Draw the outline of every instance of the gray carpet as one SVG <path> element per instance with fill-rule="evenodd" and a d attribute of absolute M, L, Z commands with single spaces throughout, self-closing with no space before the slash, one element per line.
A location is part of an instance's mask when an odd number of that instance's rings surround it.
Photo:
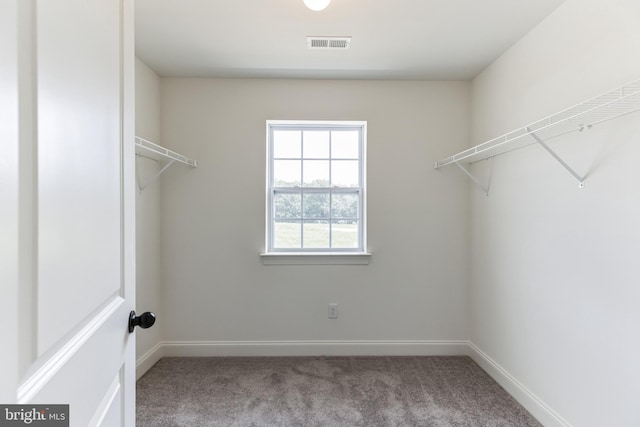
<path fill-rule="evenodd" d="M 273 357 L 269 358 L 166 358 L 161 360 L 137 382 L 137 426 L 181 426 L 469 426 L 498 427 L 541 426 L 536 420 L 477 365 L 468 357 Z"/>

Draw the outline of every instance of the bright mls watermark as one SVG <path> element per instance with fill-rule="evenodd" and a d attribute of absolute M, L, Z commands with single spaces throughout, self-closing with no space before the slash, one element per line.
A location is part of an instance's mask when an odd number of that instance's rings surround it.
<path fill-rule="evenodd" d="M 11 426 L 27 426 L 50 427 L 69 427 L 69 405 L 59 405 L 0 405 L 0 427 Z"/>

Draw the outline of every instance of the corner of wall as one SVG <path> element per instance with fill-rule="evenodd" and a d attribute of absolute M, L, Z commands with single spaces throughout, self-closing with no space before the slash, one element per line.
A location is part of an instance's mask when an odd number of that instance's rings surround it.
<path fill-rule="evenodd" d="M 159 237 L 161 232 L 160 188 L 161 182 L 157 181 L 143 191 L 137 193 L 136 202 L 136 311 L 154 311 L 158 320 L 152 329 L 136 331 L 136 357 L 138 361 L 139 375 L 143 373 L 159 359 L 161 342 L 163 335 L 164 314 L 162 292 L 162 281 L 160 252 L 161 248 L 161 241 Z M 159 89 L 160 79 L 153 70 L 140 60 L 136 58 L 136 86 L 135 90 L 136 112 L 136 135 L 154 142 L 160 142 L 160 93 Z M 159 167 L 154 161 L 144 158 L 136 158 L 136 167 L 138 176 L 143 177 L 155 173 Z"/>

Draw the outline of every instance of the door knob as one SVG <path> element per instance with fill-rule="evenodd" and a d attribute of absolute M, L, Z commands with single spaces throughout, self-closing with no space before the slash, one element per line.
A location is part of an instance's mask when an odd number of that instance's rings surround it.
<path fill-rule="evenodd" d="M 144 329 L 146 329 L 154 325 L 156 318 L 155 314 L 152 312 L 145 312 L 139 316 L 136 316 L 136 311 L 131 311 L 130 314 L 128 327 L 129 333 L 133 332 L 135 327 L 138 326 Z"/>

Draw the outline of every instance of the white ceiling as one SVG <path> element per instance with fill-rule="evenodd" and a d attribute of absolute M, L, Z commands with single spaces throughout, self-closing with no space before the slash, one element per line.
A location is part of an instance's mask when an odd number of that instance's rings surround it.
<path fill-rule="evenodd" d="M 313 12 L 305 7 L 302 0 L 136 0 L 136 55 L 161 76 L 287 78 L 401 79 L 470 80 L 561 4 L 565 0 L 333 0 L 325 11 Z M 307 50 L 306 36 L 316 36 L 353 36 L 350 49 L 342 51 Z"/>

